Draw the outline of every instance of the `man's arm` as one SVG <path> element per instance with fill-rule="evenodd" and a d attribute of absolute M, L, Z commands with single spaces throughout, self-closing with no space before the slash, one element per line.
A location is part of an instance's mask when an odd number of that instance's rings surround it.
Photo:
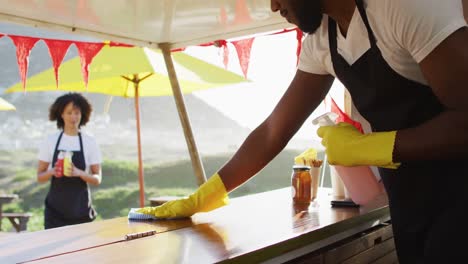
<path fill-rule="evenodd" d="M 308 73 L 298 70 L 286 93 L 284 95 L 268 118 L 250 134 L 240 148 L 235 154 L 222 168 L 219 173 L 228 193 L 249 179 L 258 172 L 265 166 L 282 150 L 308 117 L 316 108 L 324 98 L 333 83 L 334 78 L 330 75 L 319 75 Z"/>
<path fill-rule="evenodd" d="M 422 71 L 430 86 L 435 94 L 446 108 L 445 111 L 431 120 L 417 127 L 403 130 L 397 132 L 393 156 L 395 161 L 403 161 L 468 157 L 468 28 L 464 27 L 456 31 L 446 39 L 425 58 L 420 64 Z"/>
<path fill-rule="evenodd" d="M 308 73 L 298 70 L 287 91 L 268 118 L 249 135 L 235 155 L 224 165 L 222 169 L 214 174 L 192 194 L 187 197 L 165 203 L 161 206 L 140 208 L 137 212 L 163 218 L 189 217 L 198 212 L 207 212 L 225 205 L 229 202 L 228 193 L 249 179 L 259 171 L 279 153 L 308 117 L 324 98 L 333 81 L 333 77 L 329 75 L 319 75 Z"/>

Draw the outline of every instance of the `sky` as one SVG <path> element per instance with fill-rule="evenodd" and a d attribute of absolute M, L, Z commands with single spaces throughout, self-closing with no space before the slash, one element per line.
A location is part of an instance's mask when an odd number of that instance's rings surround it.
<path fill-rule="evenodd" d="M 257 127 L 271 112 L 287 88 L 295 73 L 297 60 L 296 53 L 297 46 L 296 33 L 293 31 L 288 33 L 273 35 L 257 35 L 253 43 L 248 74 L 248 78 L 251 82 L 232 86 L 195 92 L 194 95 L 201 99 L 241 125 L 253 129 Z M 186 49 L 186 53 L 224 68 L 222 61 L 222 50 L 213 46 L 207 47 L 194 46 Z M 304 124 L 295 137 L 307 140 L 319 140 L 315 133 L 317 127 L 311 124 L 312 119 L 326 111 L 323 103 Z M 228 70 L 243 76 L 238 60 L 236 50 L 232 44 L 228 44 L 230 52 Z M 332 89 L 333 96 L 339 104 L 342 97 L 342 85 L 337 81 Z M 1 24 L 2 32 L 8 33 L 9 25 Z M 11 30 L 18 30 L 19 26 L 14 25 Z M 30 30 L 27 26 L 20 30 Z M 32 32 L 22 32 L 28 35 Z"/>
<path fill-rule="evenodd" d="M 295 31 L 283 34 L 259 36 L 254 40 L 252 48 L 248 74 L 249 83 L 214 89 L 201 91 L 194 94 L 238 123 L 251 129 L 255 128 L 269 115 L 288 87 L 296 71 L 296 52 L 297 44 Z M 185 51 L 189 54 L 224 68 L 220 49 L 213 47 L 190 47 Z M 323 103 L 308 119 L 295 137 L 308 140 L 319 140 L 315 133 L 317 127 L 312 124 L 312 119 L 326 112 Z M 230 52 L 228 70 L 242 75 L 234 46 L 228 43 Z M 338 102 L 342 100 L 342 84 L 336 81 L 331 91 L 334 99 Z"/>

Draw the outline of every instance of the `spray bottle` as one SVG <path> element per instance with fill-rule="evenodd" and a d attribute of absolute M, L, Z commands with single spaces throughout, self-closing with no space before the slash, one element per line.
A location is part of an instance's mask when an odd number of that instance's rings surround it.
<path fill-rule="evenodd" d="M 346 190 L 341 179 L 338 175 L 334 167 L 335 166 L 329 166 L 332 189 L 332 195 L 335 199 L 344 198 L 346 199 L 349 198 Z M 321 115 L 314 119 L 312 122 L 313 125 L 324 126 L 334 126 L 336 123 L 336 119 L 338 118 L 338 114 L 332 112 L 328 112 Z M 325 174 L 325 166 L 327 162 L 327 156 L 325 153 L 324 160 L 324 164 L 323 166 L 320 186 L 323 187 L 323 183 Z"/>
<path fill-rule="evenodd" d="M 365 204 L 369 202 L 382 192 L 382 190 L 374 174 L 369 166 L 359 166 L 349 167 L 337 165 L 331 166 L 333 167 L 344 185 L 344 194 L 345 198 L 351 198 L 354 203 L 361 205 Z M 323 126 L 334 126 L 335 122 L 338 117 L 337 113 L 329 112 L 314 119 L 312 124 Z M 343 196 L 336 194 L 340 194 L 339 184 L 338 182 L 334 188 L 334 196 Z M 333 184 L 333 173 L 331 173 L 332 177 L 332 186 Z"/>

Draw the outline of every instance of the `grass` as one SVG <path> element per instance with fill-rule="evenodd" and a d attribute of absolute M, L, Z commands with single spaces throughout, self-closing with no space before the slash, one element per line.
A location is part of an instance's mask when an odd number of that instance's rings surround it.
<path fill-rule="evenodd" d="M 98 213 L 98 220 L 126 216 L 130 207 L 139 207 L 139 192 L 137 162 L 106 160 L 102 163 L 103 178 L 102 185 L 91 188 L 93 204 Z M 14 202 L 4 206 L 4 212 L 32 212 L 33 216 L 28 223 L 28 231 L 43 230 L 43 218 L 44 200 L 49 188 L 49 184 L 37 184 L 36 179 L 35 163 L 30 161 L 31 155 L 25 152 L 20 152 L 25 157 L 11 160 L 0 159 L 0 163 L 9 163 L 10 165 L 0 167 L 0 181 L 3 193 L 17 193 L 20 198 Z M 150 197 L 171 195 L 178 196 L 185 196 L 195 191 L 197 187 L 190 160 L 181 160 L 165 164 L 146 164 L 144 168 L 145 182 L 145 195 L 147 202 Z M 230 194 L 231 198 L 290 186 L 291 168 L 294 158 L 301 151 L 289 150 L 284 150 L 268 165 L 254 177 Z M 231 152 L 226 154 L 203 158 L 203 164 L 208 177 L 218 170 L 232 155 Z M 2 226 L 3 231 L 12 231 L 13 228 L 8 221 L 3 221 Z M 4 154 L 19 155 L 15 153 L 5 153 L 0 151 L 0 157 L 5 157 Z"/>

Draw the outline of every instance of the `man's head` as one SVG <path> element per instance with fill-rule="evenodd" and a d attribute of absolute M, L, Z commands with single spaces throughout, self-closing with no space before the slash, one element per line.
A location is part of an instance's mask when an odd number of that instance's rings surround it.
<path fill-rule="evenodd" d="M 273 12 L 279 11 L 282 16 L 290 23 L 294 24 L 300 28 L 304 32 L 311 34 L 315 32 L 319 28 L 321 24 L 323 14 L 322 5 L 322 0 L 271 0 L 271 8 Z"/>

